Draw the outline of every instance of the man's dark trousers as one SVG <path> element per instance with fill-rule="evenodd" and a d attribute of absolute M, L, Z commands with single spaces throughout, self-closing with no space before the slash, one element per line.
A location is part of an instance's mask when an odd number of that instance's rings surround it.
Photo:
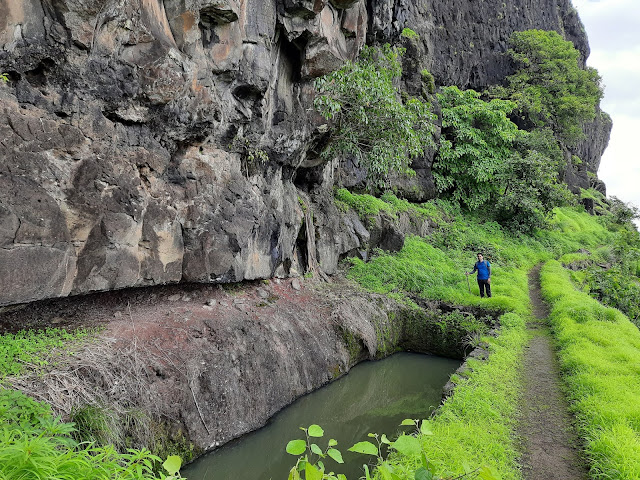
<path fill-rule="evenodd" d="M 477 281 L 479 286 L 480 294 L 481 297 L 484 297 L 485 293 L 485 288 L 486 290 L 486 294 L 489 299 L 492 295 L 491 292 L 491 288 L 490 284 L 487 279 L 478 279 Z"/>

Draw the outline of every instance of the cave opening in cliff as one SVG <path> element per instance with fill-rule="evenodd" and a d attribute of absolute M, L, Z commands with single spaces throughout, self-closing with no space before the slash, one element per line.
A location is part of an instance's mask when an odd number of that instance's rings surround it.
<path fill-rule="evenodd" d="M 290 82 L 295 83 L 300 82 L 302 77 L 301 73 L 302 69 L 302 54 L 308 40 L 304 34 L 292 41 L 288 40 L 285 34 L 280 34 L 280 53 L 281 57 L 288 65 L 291 77 L 290 78 Z"/>
<path fill-rule="evenodd" d="M 308 193 L 323 184 L 323 175 L 324 165 L 308 168 L 299 168 L 295 170 L 293 177 L 293 183 L 298 189 Z"/>

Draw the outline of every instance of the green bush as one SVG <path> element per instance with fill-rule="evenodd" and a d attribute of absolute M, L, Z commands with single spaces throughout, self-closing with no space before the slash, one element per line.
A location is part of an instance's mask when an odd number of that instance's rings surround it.
<path fill-rule="evenodd" d="M 0 388 L 0 415 L 3 419 L 3 426 L 0 432 L 0 477 L 4 480 L 20 480 L 24 479 L 43 480 L 53 479 L 70 480 L 147 480 L 159 478 L 163 480 L 170 480 L 180 478 L 178 471 L 181 463 L 179 457 L 169 457 L 163 464 L 165 471 L 170 475 L 162 474 L 158 477 L 154 474 L 154 466 L 161 464 L 162 460 L 145 449 L 139 450 L 129 449 L 127 453 L 118 453 L 113 447 L 107 446 L 102 447 L 89 443 L 77 443 L 72 437 L 76 426 L 53 417 L 49 407 L 33 400 L 16 391 Z"/>
<path fill-rule="evenodd" d="M 409 28 L 404 28 L 401 33 L 401 36 L 410 40 L 417 40 L 419 39 L 419 35 L 413 30 Z"/>
<path fill-rule="evenodd" d="M 413 158 L 423 154 L 425 149 L 434 145 L 433 135 L 435 116 L 430 110 L 430 105 L 416 98 L 408 98 L 403 101 L 394 81 L 400 77 L 402 72 L 400 57 L 405 51 L 385 44 L 382 48 L 364 47 L 357 62 L 349 62 L 341 69 L 317 79 L 315 85 L 318 95 L 314 101 L 314 106 L 327 120 L 331 120 L 334 126 L 329 144 L 322 154 L 324 158 L 351 156 L 367 173 L 367 179 L 372 189 L 385 187 L 388 183 L 388 176 L 392 173 L 411 174 L 409 166 Z"/>
<path fill-rule="evenodd" d="M 433 175 L 438 190 L 471 209 L 475 209 L 490 201 L 500 190 L 500 185 L 496 180 L 496 175 L 507 163 L 513 152 L 513 145 L 518 131 L 517 126 L 506 116 L 515 108 L 515 103 L 496 99 L 486 103 L 480 99 L 480 94 L 472 90 L 462 91 L 454 86 L 445 88 L 437 95 L 442 108 L 442 136 L 437 158 L 433 167 Z"/>
<path fill-rule="evenodd" d="M 580 55 L 571 42 L 565 40 L 555 31 L 530 30 L 513 33 L 510 40 L 511 46 L 509 53 L 519 67 L 517 72 L 508 78 L 508 85 L 506 89 L 498 88 L 494 90 L 494 95 L 515 101 L 518 107 L 518 112 L 534 125 L 539 127 L 546 126 L 551 128 L 562 141 L 568 144 L 574 143 L 583 137 L 582 124 L 595 118 L 597 105 L 602 96 L 601 80 L 596 70 L 592 68 L 580 69 L 578 62 Z"/>
<path fill-rule="evenodd" d="M 71 332 L 56 327 L 39 331 L 29 330 L 23 330 L 14 334 L 8 333 L 0 336 L 0 378 L 9 375 L 18 375 L 28 368 L 42 369 L 58 357 L 66 354 L 78 344 L 88 339 L 90 331 L 81 329 Z"/>
<path fill-rule="evenodd" d="M 421 75 L 422 81 L 425 86 L 427 93 L 431 94 L 435 93 L 435 79 L 433 75 L 426 69 L 421 70 Z"/>

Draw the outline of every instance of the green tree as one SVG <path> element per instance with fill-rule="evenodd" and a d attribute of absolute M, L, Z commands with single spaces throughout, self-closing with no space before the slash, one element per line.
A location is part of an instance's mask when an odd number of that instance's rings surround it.
<path fill-rule="evenodd" d="M 315 85 L 318 95 L 313 103 L 325 119 L 334 121 L 334 127 L 329 144 L 322 154 L 326 158 L 350 155 L 355 158 L 359 166 L 366 170 L 368 183 L 373 188 L 386 186 L 388 175 L 393 172 L 411 173 L 409 166 L 413 158 L 423 154 L 426 147 L 434 145 L 433 135 L 435 116 L 431 111 L 429 104 L 415 98 L 403 98 L 395 84 L 402 74 L 400 56 L 404 53 L 403 49 L 385 45 L 380 48 L 364 47 L 357 62 L 348 62 L 339 70 L 316 80 Z"/>
<path fill-rule="evenodd" d="M 553 129 L 559 139 L 571 145 L 583 137 L 582 124 L 595 118 L 597 106 L 602 96 L 601 79 L 596 70 L 589 67 L 583 70 L 578 63 L 580 53 L 576 50 L 571 42 L 565 40 L 555 31 L 529 30 L 515 33 L 510 37 L 511 48 L 508 52 L 519 67 L 516 73 L 508 78 L 507 88 L 498 87 L 491 92 L 495 96 L 516 101 L 519 114 L 537 127 L 547 126 Z"/>
<path fill-rule="evenodd" d="M 471 209 L 478 208 L 500 192 L 501 186 L 496 180 L 496 174 L 505 167 L 513 153 L 513 144 L 519 129 L 507 116 L 515 106 L 513 102 L 496 99 L 486 102 L 480 98 L 480 94 L 472 90 L 462 91 L 454 86 L 444 88 L 437 96 L 442 108 L 442 134 L 440 146 L 433 168 L 433 174 L 438 190 L 447 194 L 452 198 Z"/>
<path fill-rule="evenodd" d="M 558 181 L 558 173 L 563 167 L 563 155 L 550 129 L 537 129 L 531 132 L 519 130 L 508 116 L 515 106 L 513 102 L 496 99 L 487 102 L 482 100 L 479 93 L 472 90 L 462 91 L 455 87 L 446 87 L 438 96 L 442 109 L 442 135 L 440 148 L 433 168 L 435 181 L 438 189 L 471 210 L 491 204 L 485 215 L 495 219 L 513 231 L 530 232 L 544 225 L 552 209 L 569 201 L 570 195 L 566 187 Z"/>
<path fill-rule="evenodd" d="M 566 185 L 559 181 L 559 173 L 564 165 L 564 159 L 551 131 L 546 129 L 538 129 L 531 132 L 519 131 L 514 143 L 514 152 L 496 176 L 496 181 L 500 186 L 500 192 L 496 199 L 494 213 L 496 220 L 513 231 L 531 233 L 536 229 L 544 227 L 553 209 L 557 206 L 569 204 L 573 198 Z"/>

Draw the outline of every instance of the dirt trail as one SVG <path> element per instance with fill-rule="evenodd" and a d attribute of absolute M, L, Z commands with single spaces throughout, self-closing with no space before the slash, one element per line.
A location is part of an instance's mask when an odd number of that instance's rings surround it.
<path fill-rule="evenodd" d="M 529 292 L 535 318 L 529 325 L 531 340 L 525 351 L 523 366 L 525 390 L 518 433 L 522 441 L 523 453 L 522 462 L 524 480 L 586 480 L 588 477 L 586 465 L 580 454 L 579 443 L 573 427 L 566 400 L 562 393 L 559 369 L 551 340 L 551 334 L 547 319 L 548 309 L 541 296 L 539 279 L 540 265 L 529 273 Z"/>

